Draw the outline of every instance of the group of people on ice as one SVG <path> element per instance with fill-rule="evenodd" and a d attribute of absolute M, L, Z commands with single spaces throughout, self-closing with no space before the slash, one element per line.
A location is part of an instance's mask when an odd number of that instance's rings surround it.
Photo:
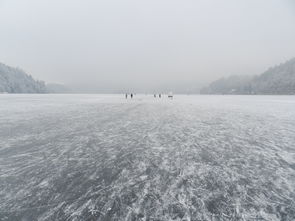
<path fill-rule="evenodd" d="M 160 94 L 154 94 L 154 98 L 157 98 L 157 95 L 158 95 L 159 98 L 163 97 L 162 96 L 162 94 Z M 173 95 L 171 91 L 168 95 L 169 96 L 167 97 L 172 99 L 173 97 Z M 131 100 L 133 98 L 135 94 L 131 93 L 130 96 Z M 128 97 L 128 93 L 126 93 L 125 96 L 126 100 Z"/>
<path fill-rule="evenodd" d="M 128 98 L 128 94 L 126 92 L 125 96 L 126 100 Z M 134 95 L 131 93 L 130 95 L 131 99 L 132 99 Z"/>

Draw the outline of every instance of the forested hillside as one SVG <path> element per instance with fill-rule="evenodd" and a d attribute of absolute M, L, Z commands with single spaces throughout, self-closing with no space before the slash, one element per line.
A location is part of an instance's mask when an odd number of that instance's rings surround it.
<path fill-rule="evenodd" d="M 0 63 L 0 93 L 47 93 L 47 89 L 44 82 L 42 81 L 35 80 L 29 75 L 20 69 L 11 67 L 4 64 Z"/>
<path fill-rule="evenodd" d="M 223 78 L 213 82 L 207 87 L 203 88 L 201 91 L 202 94 L 295 94 L 295 58 L 290 60 L 285 63 L 278 65 L 269 69 L 260 75 L 256 76 L 231 76 L 227 78 Z"/>

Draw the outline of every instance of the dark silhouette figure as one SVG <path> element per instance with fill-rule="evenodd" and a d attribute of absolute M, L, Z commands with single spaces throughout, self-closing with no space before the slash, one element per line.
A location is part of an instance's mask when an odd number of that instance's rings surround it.
<path fill-rule="evenodd" d="M 154 98 L 156 98 L 156 94 L 154 94 Z"/>
<path fill-rule="evenodd" d="M 128 98 L 128 94 L 126 92 L 125 96 L 126 100 Z"/>
<path fill-rule="evenodd" d="M 133 98 L 133 94 L 131 92 L 131 100 Z"/>
<path fill-rule="evenodd" d="M 159 94 L 159 98 L 161 98 L 161 94 Z"/>

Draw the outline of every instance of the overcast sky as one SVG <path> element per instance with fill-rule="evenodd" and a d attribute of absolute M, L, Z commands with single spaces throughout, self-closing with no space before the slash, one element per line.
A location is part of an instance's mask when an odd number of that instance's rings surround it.
<path fill-rule="evenodd" d="M 35 77 L 50 82 L 113 88 L 120 87 L 138 87 L 151 88 L 162 85 L 191 84 L 201 84 L 223 76 L 235 74 L 259 74 L 270 66 L 281 63 L 295 56 L 295 0 L 290 0 L 0 0 L 0 61 L 8 65 L 20 67 Z"/>

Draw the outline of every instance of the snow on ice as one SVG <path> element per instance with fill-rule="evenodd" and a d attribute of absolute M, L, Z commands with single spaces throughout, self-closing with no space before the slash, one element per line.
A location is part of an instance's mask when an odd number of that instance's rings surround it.
<path fill-rule="evenodd" d="M 295 220 L 295 96 L 204 96 L 176 95 L 172 101 L 166 97 L 155 98 L 151 95 L 136 95 L 133 100 L 125 99 L 124 95 L 0 95 L 0 220 L 238 220 L 258 218 L 262 220 Z"/>

